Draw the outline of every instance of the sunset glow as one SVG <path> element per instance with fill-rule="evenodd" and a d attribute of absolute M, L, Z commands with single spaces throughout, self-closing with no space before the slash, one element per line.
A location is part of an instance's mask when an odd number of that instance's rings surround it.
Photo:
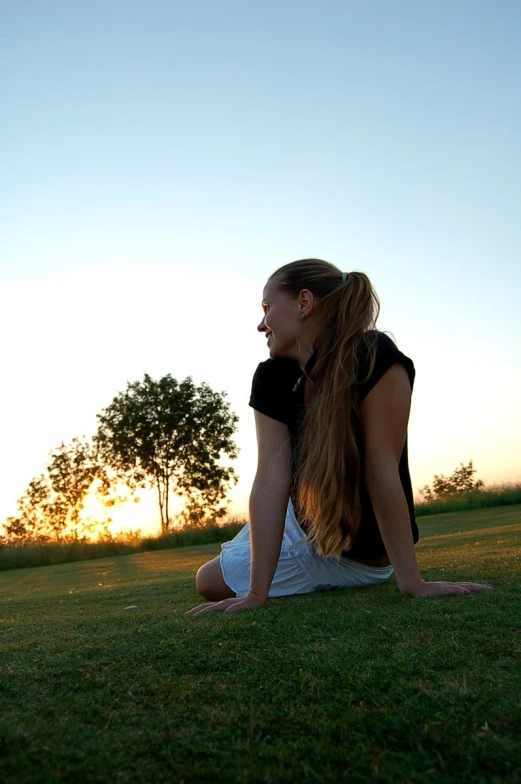
<path fill-rule="evenodd" d="M 9 5 L 9 27 L 0 56 L 3 73 L 17 75 L 6 82 L 3 97 L 9 116 L 0 128 L 2 163 L 0 286 L 1 365 L 4 382 L 0 388 L 0 522 L 17 511 L 17 503 L 31 479 L 43 471 L 50 450 L 78 435 L 93 436 L 99 412 L 131 381 L 169 374 L 225 392 L 240 422 L 235 438 L 241 452 L 234 467 L 241 480 L 229 493 L 230 508 L 245 518 L 258 458 L 254 414 L 248 403 L 254 370 L 270 355 L 264 336 L 258 332 L 264 286 L 274 269 L 297 258 L 322 257 L 344 270 L 366 272 L 382 302 L 377 328 L 389 332 L 417 368 L 409 425 L 409 467 L 415 495 L 438 474 L 448 475 L 471 459 L 484 484 L 521 480 L 520 354 L 521 228 L 514 209 L 521 201 L 519 170 L 519 48 L 517 30 L 505 8 L 484 5 L 473 15 L 465 4 L 408 3 L 406 13 L 397 15 L 392 4 L 334 4 L 334 15 L 315 4 L 292 7 L 239 3 L 223 25 L 218 4 L 206 4 L 207 19 L 188 4 L 156 3 L 153 15 L 137 4 L 126 7 L 94 1 L 83 8 L 79 25 L 72 6 Z M 159 509 L 151 498 L 113 510 L 110 530 L 159 531 Z M 103 519 L 107 510 L 88 505 L 88 516 Z M 205 24 L 214 25 L 219 34 L 207 37 Z"/>

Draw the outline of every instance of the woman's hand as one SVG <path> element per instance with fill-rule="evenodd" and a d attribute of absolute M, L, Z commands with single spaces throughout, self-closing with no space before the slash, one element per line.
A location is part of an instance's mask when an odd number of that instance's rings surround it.
<path fill-rule="evenodd" d="M 493 589 L 492 585 L 466 582 L 448 582 L 444 581 L 432 582 L 421 581 L 418 585 L 407 589 L 401 587 L 400 592 L 419 597 L 427 597 L 440 595 L 463 594 L 470 594 L 471 591 Z"/>
<path fill-rule="evenodd" d="M 216 611 L 222 611 L 226 613 L 235 612 L 242 610 L 256 609 L 261 607 L 266 603 L 266 599 L 263 599 L 255 594 L 249 593 L 246 596 L 230 598 L 217 602 L 211 602 L 202 604 L 184 613 L 186 615 L 194 615 L 207 612 Z"/>

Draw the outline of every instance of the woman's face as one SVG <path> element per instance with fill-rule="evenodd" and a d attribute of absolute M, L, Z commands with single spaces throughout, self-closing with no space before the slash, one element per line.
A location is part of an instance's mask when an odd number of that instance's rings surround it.
<path fill-rule="evenodd" d="M 314 318 L 308 318 L 314 314 L 315 306 L 313 296 L 309 290 L 303 289 L 295 300 L 285 293 L 278 289 L 275 280 L 269 280 L 263 291 L 262 307 L 264 312 L 264 316 L 257 329 L 266 335 L 271 358 L 280 357 L 292 357 L 298 360 L 303 359 L 300 355 L 302 349 L 298 347 L 297 341 L 312 344 L 313 340 L 312 330 Z M 302 312 L 307 316 L 306 320 L 301 320 Z"/>
<path fill-rule="evenodd" d="M 267 344 L 270 351 L 270 356 L 287 354 L 294 345 L 296 336 L 295 329 L 298 317 L 297 303 L 291 300 L 282 292 L 278 290 L 274 281 L 269 281 L 266 285 L 263 292 L 262 307 L 264 314 L 263 318 L 257 328 L 260 332 L 264 332 L 267 338 Z"/>

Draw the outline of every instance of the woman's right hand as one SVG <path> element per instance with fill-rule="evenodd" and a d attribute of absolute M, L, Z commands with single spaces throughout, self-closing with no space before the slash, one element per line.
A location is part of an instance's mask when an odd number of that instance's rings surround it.
<path fill-rule="evenodd" d="M 258 609 L 266 604 L 267 598 L 263 599 L 260 596 L 249 591 L 244 597 L 235 597 L 216 602 L 209 602 L 201 604 L 184 613 L 186 615 L 195 615 L 208 612 L 221 611 L 225 613 L 237 612 L 244 610 Z"/>
<path fill-rule="evenodd" d="M 445 581 L 431 582 L 422 581 L 419 585 L 409 589 L 401 589 L 403 593 L 419 597 L 426 598 L 431 596 L 461 594 L 469 594 L 473 591 L 493 589 L 493 586 L 486 584 L 482 584 L 467 582 L 449 582 Z"/>

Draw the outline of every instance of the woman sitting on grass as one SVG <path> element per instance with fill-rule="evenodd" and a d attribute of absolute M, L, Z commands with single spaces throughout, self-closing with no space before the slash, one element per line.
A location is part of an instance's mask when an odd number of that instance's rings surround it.
<path fill-rule="evenodd" d="M 401 593 L 422 597 L 463 593 L 492 587 L 479 583 L 425 582 L 420 574 L 413 546 L 419 539 L 408 464 L 407 429 L 415 371 L 413 363 L 386 334 L 375 329 L 381 303 L 364 272 L 344 273 L 324 260 L 306 259 L 286 264 L 270 276 L 263 294 L 264 316 L 257 330 L 266 334 L 271 358 L 259 364 L 253 377 L 250 404 L 254 409 L 258 446 L 258 466 L 249 501 L 250 520 L 234 539 L 221 545 L 221 554 L 201 567 L 196 575 L 196 589 L 208 602 L 185 613 L 194 614 L 217 610 L 228 612 L 261 607 L 271 598 L 323 590 L 383 583 L 394 573 Z"/>

